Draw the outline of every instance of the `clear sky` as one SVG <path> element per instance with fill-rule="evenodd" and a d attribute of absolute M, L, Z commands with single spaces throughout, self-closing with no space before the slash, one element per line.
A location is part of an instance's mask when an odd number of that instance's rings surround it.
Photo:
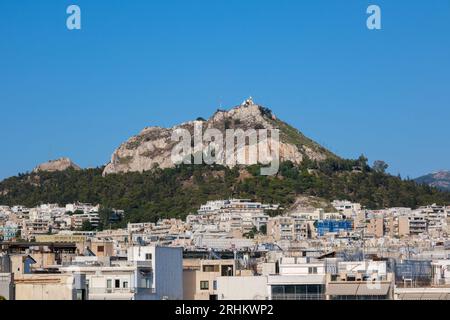
<path fill-rule="evenodd" d="M 295 126 L 304 133 L 343 157 L 358 157 L 362 152 L 372 160 L 382 159 L 390 164 L 390 173 L 414 177 L 440 169 L 450 169 L 450 0 L 371 0 L 289 0 L 197 0 L 131 1 L 58 0 L 49 1 L 0 0 L 0 151 L 0 178 L 31 170 L 39 163 L 67 155 L 84 168 L 105 164 L 116 147 L 144 127 L 152 125 L 169 126 L 201 116 L 207 118 L 220 106 L 232 107 L 251 95 L 256 102 L 272 109 L 277 116 Z M 82 12 L 82 31 L 69 31 L 66 27 L 66 7 L 71 4 L 80 5 Z M 382 31 L 369 31 L 366 26 L 368 4 L 378 4 L 382 10 Z"/>

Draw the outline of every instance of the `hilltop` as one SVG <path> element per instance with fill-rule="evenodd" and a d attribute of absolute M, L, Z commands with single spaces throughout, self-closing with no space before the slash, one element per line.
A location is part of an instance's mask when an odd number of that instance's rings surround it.
<path fill-rule="evenodd" d="M 33 171 L 33 172 L 48 171 L 46 172 L 63 171 L 71 168 L 75 170 L 80 170 L 81 168 L 73 162 L 72 161 L 71 159 L 65 157 L 55 160 L 51 160 L 47 162 L 38 165 Z"/>
<path fill-rule="evenodd" d="M 442 190 L 450 191 L 450 171 L 440 171 L 425 175 L 415 179 L 417 183 L 430 185 L 430 186 L 438 188 Z"/>
<path fill-rule="evenodd" d="M 207 120 L 200 118 L 196 120 L 183 123 L 170 128 L 152 127 L 145 128 L 137 135 L 130 138 L 116 149 L 111 157 L 111 161 L 105 167 L 104 174 L 131 172 L 142 172 L 150 170 L 156 166 L 163 169 L 176 166 L 171 160 L 171 151 L 177 143 L 171 139 L 174 129 L 186 129 L 193 135 L 195 125 L 200 121 L 204 131 L 210 127 L 219 130 L 224 136 L 227 129 L 241 130 L 256 129 L 278 129 L 280 133 L 280 161 L 290 161 L 299 165 L 306 157 L 315 161 L 322 161 L 331 157 L 337 158 L 334 154 L 317 143 L 305 136 L 298 130 L 277 118 L 269 109 L 254 103 L 252 99 L 248 99 L 244 103 L 229 110 L 218 110 Z"/>

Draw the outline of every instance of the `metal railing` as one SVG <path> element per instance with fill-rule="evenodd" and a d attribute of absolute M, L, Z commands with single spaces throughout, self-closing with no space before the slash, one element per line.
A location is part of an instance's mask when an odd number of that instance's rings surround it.
<path fill-rule="evenodd" d="M 155 288 L 134 287 L 132 288 L 113 288 L 97 287 L 93 287 L 95 288 L 90 287 L 89 289 L 89 293 L 92 294 L 152 294 L 156 292 Z"/>
<path fill-rule="evenodd" d="M 325 294 L 273 294 L 272 296 L 272 300 L 324 300 L 326 299 Z"/>

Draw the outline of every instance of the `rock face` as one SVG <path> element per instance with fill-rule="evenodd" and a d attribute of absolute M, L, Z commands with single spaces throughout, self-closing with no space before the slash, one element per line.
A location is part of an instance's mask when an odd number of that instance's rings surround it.
<path fill-rule="evenodd" d="M 53 160 L 39 165 L 32 171 L 35 172 L 44 171 L 48 172 L 63 171 L 68 169 L 71 168 L 75 170 L 80 170 L 81 168 L 74 163 L 68 158 L 59 158 L 61 159 Z"/>
<path fill-rule="evenodd" d="M 187 129 L 193 138 L 195 126 L 201 126 L 204 133 L 206 129 L 218 129 L 225 138 L 227 129 L 241 130 L 255 129 L 257 133 L 261 129 L 279 129 L 279 157 L 281 161 L 289 160 L 296 164 L 301 163 L 305 156 L 311 159 L 320 161 L 330 157 L 336 157 L 332 153 L 306 137 L 294 128 L 276 118 L 270 110 L 254 103 L 250 98 L 240 105 L 229 110 L 217 110 L 209 120 L 201 119 L 180 124 L 171 128 L 151 127 L 146 128 L 137 135 L 132 137 L 116 149 L 104 170 L 104 175 L 115 173 L 134 172 L 141 172 L 150 170 L 156 166 L 163 168 L 169 168 L 175 165 L 171 157 L 173 149 L 180 141 L 172 141 L 172 133 L 178 129 Z M 246 141 L 245 150 L 246 159 L 250 159 L 255 149 L 250 149 Z M 272 145 L 271 136 L 268 132 L 268 146 Z M 208 143 L 203 142 L 203 146 L 206 150 Z"/>
<path fill-rule="evenodd" d="M 439 172 L 432 173 L 415 179 L 415 181 L 421 184 L 427 184 L 433 187 L 439 188 L 439 189 L 443 190 L 450 191 L 450 171 L 437 171 Z"/>

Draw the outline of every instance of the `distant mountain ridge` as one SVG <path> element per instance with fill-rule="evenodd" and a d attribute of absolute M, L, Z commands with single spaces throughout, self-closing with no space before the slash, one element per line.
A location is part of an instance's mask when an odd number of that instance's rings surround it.
<path fill-rule="evenodd" d="M 430 186 L 438 188 L 442 190 L 450 191 L 450 171 L 444 170 L 443 171 L 439 171 L 425 175 L 415 179 L 417 183 L 430 185 Z"/>

